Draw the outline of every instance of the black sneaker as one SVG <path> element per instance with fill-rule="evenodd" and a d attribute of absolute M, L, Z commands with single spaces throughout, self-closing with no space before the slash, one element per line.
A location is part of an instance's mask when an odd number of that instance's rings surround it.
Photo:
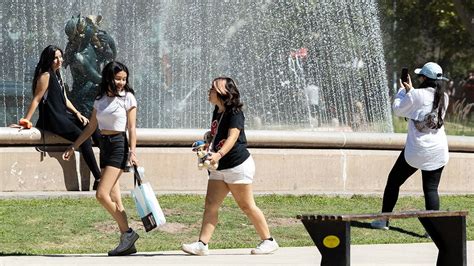
<path fill-rule="evenodd" d="M 93 186 L 93 190 L 96 191 L 99 185 L 100 181 L 100 179 L 96 179 L 98 180 L 94 180 Z"/>

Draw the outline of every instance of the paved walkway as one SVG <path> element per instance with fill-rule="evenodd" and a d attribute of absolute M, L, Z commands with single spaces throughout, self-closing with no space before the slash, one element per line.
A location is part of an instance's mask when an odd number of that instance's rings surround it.
<path fill-rule="evenodd" d="M 250 249 L 237 249 L 211 250 L 210 256 L 193 256 L 187 255 L 180 251 L 173 251 L 141 253 L 125 257 L 109 257 L 105 254 L 57 255 L 41 256 L 12 256 L 0 257 L 0 265 L 35 265 L 39 266 L 54 265 L 182 265 L 296 265 L 319 265 L 321 257 L 316 247 L 292 247 L 280 249 L 272 255 L 249 255 Z M 398 244 L 376 245 L 352 245 L 351 250 L 351 265 L 394 265 L 435 265 L 438 251 L 434 243 L 422 243 L 418 244 Z M 467 250 L 468 258 L 468 265 L 474 265 L 474 241 L 469 241 Z"/>

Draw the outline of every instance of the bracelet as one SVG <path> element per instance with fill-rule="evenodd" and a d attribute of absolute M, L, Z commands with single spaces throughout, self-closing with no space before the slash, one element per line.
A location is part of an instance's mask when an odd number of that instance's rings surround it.
<path fill-rule="evenodd" d="M 221 151 L 216 152 L 219 154 L 220 154 L 221 158 L 225 156 L 224 155 Z"/>
<path fill-rule="evenodd" d="M 129 153 L 132 154 L 136 155 L 135 151 L 134 150 L 130 150 Z"/>

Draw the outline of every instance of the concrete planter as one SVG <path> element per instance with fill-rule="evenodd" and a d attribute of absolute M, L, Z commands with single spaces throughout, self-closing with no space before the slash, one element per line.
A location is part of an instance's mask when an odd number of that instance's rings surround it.
<path fill-rule="evenodd" d="M 246 131 L 250 150 L 255 160 L 257 168 L 254 185 L 255 192 L 265 193 L 316 194 L 334 193 L 339 194 L 382 194 L 388 173 L 403 147 L 406 134 L 396 134 L 298 131 Z M 69 143 L 58 136 L 46 134 L 47 152 L 44 158 L 37 148 L 42 149 L 41 133 L 36 129 L 18 131 L 18 129 L 0 128 L 0 167 L 2 174 L 0 181 L 0 191 L 69 191 L 89 190 L 91 177 L 83 159 L 78 172 L 74 161 L 66 162 L 61 159 L 62 152 Z M 205 130 L 159 129 L 138 129 L 138 145 L 137 152 L 141 165 L 145 167 L 145 177 L 159 193 L 204 193 L 207 185 L 207 172 L 197 170 L 196 157 L 190 147 L 192 142 L 201 138 Z M 450 160 L 443 174 L 440 186 L 440 193 L 474 194 L 474 163 L 474 138 L 468 137 L 449 136 Z M 402 193 L 421 193 L 421 175 L 418 171 L 414 177 L 409 179 L 402 187 Z M 130 190 L 133 186 L 132 174 L 127 173 L 122 176 L 121 185 L 124 190 Z M 97 159 L 99 150 L 95 148 Z"/>

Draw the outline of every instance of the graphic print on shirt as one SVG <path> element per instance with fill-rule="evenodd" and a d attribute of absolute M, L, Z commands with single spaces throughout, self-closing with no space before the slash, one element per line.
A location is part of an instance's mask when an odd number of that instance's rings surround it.
<path fill-rule="evenodd" d="M 216 135 L 218 126 L 218 122 L 217 119 L 215 120 L 213 120 L 211 124 L 211 136 L 215 137 L 214 136 Z"/>
<path fill-rule="evenodd" d="M 226 140 L 227 139 L 222 139 L 217 145 L 215 149 L 216 151 L 220 150 L 222 146 L 223 146 Z"/>

